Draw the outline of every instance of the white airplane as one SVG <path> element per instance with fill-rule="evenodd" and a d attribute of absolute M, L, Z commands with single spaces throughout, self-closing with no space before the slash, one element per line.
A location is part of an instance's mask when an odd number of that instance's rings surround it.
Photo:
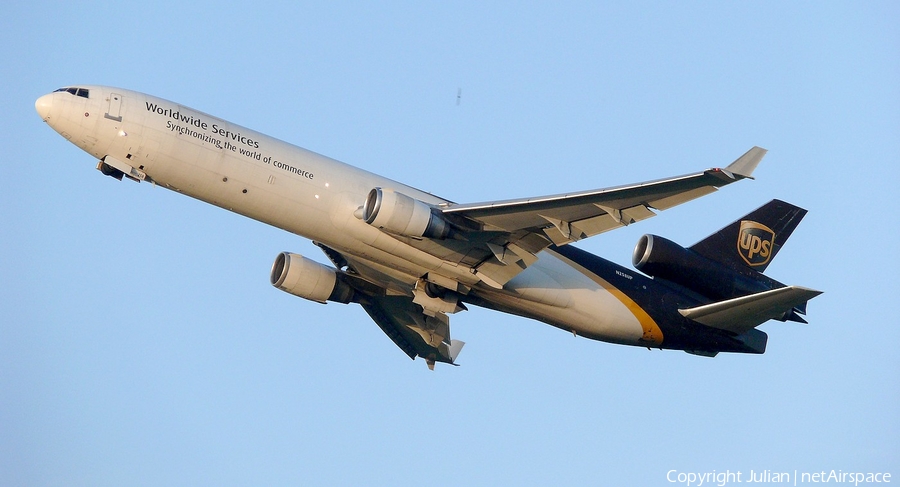
<path fill-rule="evenodd" d="M 782 284 L 761 274 L 807 211 L 776 199 L 687 249 L 653 234 L 641 238 L 634 252 L 634 264 L 645 276 L 566 244 L 652 217 L 657 212 L 710 193 L 720 187 L 750 176 L 766 151 L 755 146 L 727 167 L 644 183 L 558 195 L 461 205 L 167 100 L 118 88 L 82 85 L 59 89 L 38 99 L 35 108 L 43 120 L 66 139 L 99 160 L 97 167 L 104 175 L 159 185 L 310 239 L 323 250 L 334 267 L 286 251 L 278 255 L 271 270 L 271 283 L 280 290 L 317 302 L 359 303 L 379 326 L 410 358 L 422 357 L 431 369 L 436 362 L 454 363 L 464 343 L 450 338 L 449 315 L 475 305 L 538 320 L 580 336 L 607 342 L 714 356 L 719 352 L 764 353 L 768 335 L 755 328 L 769 319 L 803 321 L 807 301 L 821 292 Z"/>

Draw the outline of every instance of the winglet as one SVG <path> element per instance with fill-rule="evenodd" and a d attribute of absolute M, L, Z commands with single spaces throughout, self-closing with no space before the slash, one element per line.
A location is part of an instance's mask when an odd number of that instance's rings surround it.
<path fill-rule="evenodd" d="M 449 349 L 449 356 L 452 364 L 456 359 L 465 344 L 465 342 L 458 340 L 452 340 Z"/>
<path fill-rule="evenodd" d="M 752 174 L 761 160 L 766 154 L 768 150 L 755 146 L 729 165 L 724 170 L 741 177 L 750 178 L 752 179 Z"/>

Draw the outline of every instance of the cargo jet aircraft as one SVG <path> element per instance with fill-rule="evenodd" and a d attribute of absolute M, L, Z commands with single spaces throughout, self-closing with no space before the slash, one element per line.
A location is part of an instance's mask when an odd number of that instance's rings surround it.
<path fill-rule="evenodd" d="M 58 133 L 99 160 L 97 167 L 104 175 L 162 186 L 310 239 L 325 252 L 332 265 L 324 265 L 292 252 L 277 255 L 269 277 L 276 288 L 316 302 L 359 303 L 383 331 L 410 358 L 422 357 L 431 369 L 436 362 L 454 363 L 464 343 L 450 337 L 449 315 L 475 305 L 538 320 L 580 336 L 613 343 L 676 350 L 712 357 L 721 352 L 764 353 L 768 336 L 755 327 L 771 319 L 803 322 L 807 301 L 821 292 L 797 286 L 786 286 L 762 274 L 807 211 L 775 199 L 687 249 L 661 237 L 645 234 L 636 245 L 633 261 L 640 274 L 567 244 L 643 220 L 671 207 L 715 191 L 719 187 L 749 177 L 766 152 L 756 146 L 726 167 L 638 184 L 549 196 L 470 204 L 458 204 L 164 99 L 118 88 L 81 85 L 57 90 L 36 100 L 36 112 Z"/>

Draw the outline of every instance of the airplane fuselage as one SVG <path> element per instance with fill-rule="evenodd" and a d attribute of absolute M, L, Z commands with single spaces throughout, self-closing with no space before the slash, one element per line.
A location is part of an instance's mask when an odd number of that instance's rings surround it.
<path fill-rule="evenodd" d="M 661 329 L 661 318 L 647 312 L 654 304 L 636 302 L 648 288 L 661 289 L 681 306 L 698 304 L 694 297 L 592 255 L 590 268 L 579 251 L 554 246 L 537 254 L 539 259 L 499 289 L 482 284 L 470 266 L 455 263 L 417 248 L 410 239 L 389 234 L 361 220 L 358 213 L 372 188 L 389 188 L 434 206 L 450 204 L 447 200 L 167 100 L 127 90 L 98 86 L 82 86 L 88 96 L 61 90 L 41 97 L 35 105 L 42 118 L 66 139 L 128 177 L 163 187 L 305 237 L 367 264 L 370 270 L 383 276 L 390 292 L 406 295 L 423 275 L 432 275 L 470 288 L 463 301 L 539 320 L 581 336 L 609 342 L 658 348 L 692 348 L 683 329 L 691 328 L 695 340 L 708 341 L 720 336 L 716 331 L 697 326 L 670 310 L 664 320 L 678 325 L 671 332 Z"/>

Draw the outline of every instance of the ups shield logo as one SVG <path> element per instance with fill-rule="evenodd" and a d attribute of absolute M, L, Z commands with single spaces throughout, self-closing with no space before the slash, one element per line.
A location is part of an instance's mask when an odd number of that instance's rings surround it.
<path fill-rule="evenodd" d="M 750 221 L 741 221 L 737 244 L 738 252 L 744 261 L 750 266 L 758 266 L 765 265 L 770 259 L 774 245 L 775 234 L 771 229 L 766 226 L 756 222 Z"/>

